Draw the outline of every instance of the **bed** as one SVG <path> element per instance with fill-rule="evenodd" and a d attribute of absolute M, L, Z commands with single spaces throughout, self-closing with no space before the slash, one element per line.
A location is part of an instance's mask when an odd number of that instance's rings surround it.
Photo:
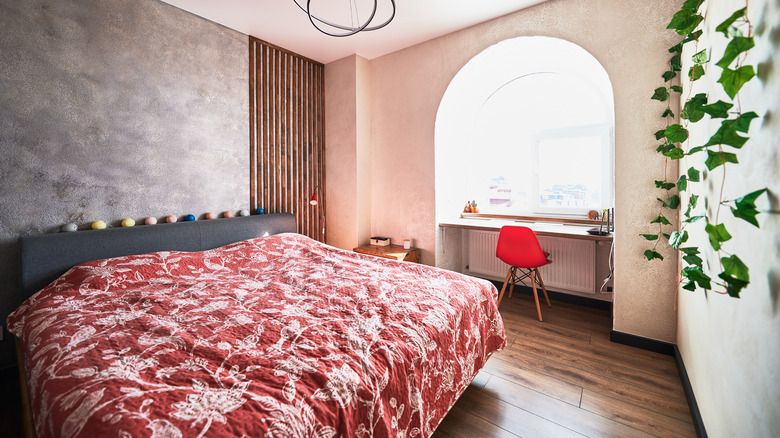
<path fill-rule="evenodd" d="M 490 282 L 431 267 L 336 249 L 295 233 L 292 215 L 282 214 L 28 237 L 20 240 L 22 294 L 32 294 L 6 321 L 16 337 L 37 436 L 83 437 L 114 436 L 422 437 L 429 437 L 493 351 L 505 347 L 506 335 L 495 303 L 497 290 Z"/>

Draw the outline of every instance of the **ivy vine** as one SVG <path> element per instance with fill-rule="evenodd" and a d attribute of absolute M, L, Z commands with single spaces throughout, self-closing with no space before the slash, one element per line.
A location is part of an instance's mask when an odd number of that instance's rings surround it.
<path fill-rule="evenodd" d="M 666 85 L 655 89 L 651 99 L 667 102 L 667 107 L 661 115 L 668 125 L 655 133 L 655 139 L 664 142 L 655 150 L 665 158 L 664 173 L 672 161 L 683 160 L 679 178 L 675 181 L 668 181 L 667 176 L 654 182 L 656 188 L 664 190 L 666 196 L 657 198 L 660 212 L 650 223 L 659 225 L 655 234 L 641 234 L 647 241 L 654 241 L 653 247 L 643 252 L 647 260 L 664 259 L 656 249 L 662 237 L 681 254 L 684 265 L 677 280 L 685 290 L 695 291 L 697 287 L 729 295 L 737 298 L 750 281 L 749 269 L 736 254 L 729 253 L 724 246 L 733 238 L 720 218 L 721 207 L 728 207 L 733 216 L 758 227 L 756 201 L 768 189 L 762 188 L 732 200 L 724 199 L 724 188 L 726 184 L 726 167 L 738 163 L 737 153 L 750 140 L 747 136 L 751 122 L 759 116 L 754 112 L 743 110 L 739 97 L 740 89 L 755 76 L 755 67 L 746 63 L 747 55 L 755 44 L 752 34 L 752 25 L 747 14 L 747 3 L 716 27 L 716 32 L 729 39 L 721 59 L 714 63 L 720 70 L 719 83 L 730 100 L 712 102 L 704 92 L 691 96 L 693 90 L 688 91 L 678 124 L 672 109 L 670 97 L 675 93 L 683 95 L 683 86 L 673 84 L 682 71 L 683 46 L 690 44 L 694 46 L 693 65 L 685 73 L 692 83 L 709 74 L 714 74 L 708 49 L 698 50 L 698 41 L 703 32 L 699 28 L 706 18 L 699 12 L 705 0 L 687 0 L 673 17 L 667 28 L 675 31 L 684 38 L 669 50 L 671 56 L 668 70 L 662 76 Z M 711 247 L 718 255 L 720 262 L 716 279 L 710 277 L 715 268 L 706 269 L 699 247 L 685 245 L 689 236 L 686 228 L 694 224 L 703 225 Z M 690 146 L 688 126 L 700 122 L 707 115 L 712 119 L 723 119 L 720 126 L 704 145 Z M 696 194 L 696 183 L 702 183 L 710 171 L 723 166 L 720 195 L 716 200 L 704 199 L 704 208 L 700 208 L 702 195 Z M 666 215 L 669 210 L 679 210 L 683 204 L 687 205 L 680 222 L 680 227 L 668 233 L 664 231 L 673 225 Z M 706 167 L 687 166 L 688 157 L 694 157 Z M 707 205 L 713 205 L 715 212 L 707 212 Z"/>

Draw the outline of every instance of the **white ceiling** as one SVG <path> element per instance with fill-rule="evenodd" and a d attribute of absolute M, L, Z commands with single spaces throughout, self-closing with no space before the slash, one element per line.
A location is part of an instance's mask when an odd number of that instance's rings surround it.
<path fill-rule="evenodd" d="M 396 15 L 393 21 L 385 28 L 344 38 L 326 36 L 315 29 L 304 12 L 291 0 L 161 0 L 167 3 L 238 31 L 258 38 L 320 62 L 327 63 L 354 54 L 370 59 L 408 47 L 548 0 L 396 0 Z M 342 12 L 349 25 L 349 0 L 311 0 L 313 10 L 329 12 L 325 19 L 338 20 L 331 12 Z M 390 0 L 378 0 L 379 6 L 374 22 L 383 22 L 389 16 Z M 359 13 L 371 8 L 366 0 L 356 0 Z"/>

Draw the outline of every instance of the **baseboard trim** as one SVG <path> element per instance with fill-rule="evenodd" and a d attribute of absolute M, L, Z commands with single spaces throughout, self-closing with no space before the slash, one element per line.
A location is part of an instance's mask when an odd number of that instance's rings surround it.
<path fill-rule="evenodd" d="M 698 438 L 708 438 L 704 424 L 695 397 L 690 380 L 687 373 L 683 360 L 678 347 L 674 344 L 674 356 L 681 382 L 691 414 L 694 427 Z"/>
<path fill-rule="evenodd" d="M 610 341 L 674 357 L 681 383 L 691 415 L 693 424 L 698 438 L 706 438 L 708 437 L 695 397 L 681 354 L 677 345 L 670 343 L 647 338 L 617 331 L 611 329 L 610 336 Z"/>
<path fill-rule="evenodd" d="M 638 348 L 670 356 L 674 356 L 674 349 L 675 345 L 667 342 L 652 339 L 626 333 L 612 330 L 610 332 L 610 341 Z"/>

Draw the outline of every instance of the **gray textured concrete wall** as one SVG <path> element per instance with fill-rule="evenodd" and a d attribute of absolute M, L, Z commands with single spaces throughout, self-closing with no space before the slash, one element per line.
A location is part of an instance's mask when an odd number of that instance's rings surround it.
<path fill-rule="evenodd" d="M 98 218 L 115 225 L 127 216 L 138 221 L 148 216 L 199 214 L 249 207 L 248 103 L 248 38 L 243 35 L 156 0 L 0 0 L 0 316 L 4 327 L 6 316 L 17 307 L 17 239 L 19 235 L 55 232 L 65 223 L 74 222 L 85 228 Z M 0 346 L 0 367 L 13 363 L 13 345 L 7 332 Z"/>

